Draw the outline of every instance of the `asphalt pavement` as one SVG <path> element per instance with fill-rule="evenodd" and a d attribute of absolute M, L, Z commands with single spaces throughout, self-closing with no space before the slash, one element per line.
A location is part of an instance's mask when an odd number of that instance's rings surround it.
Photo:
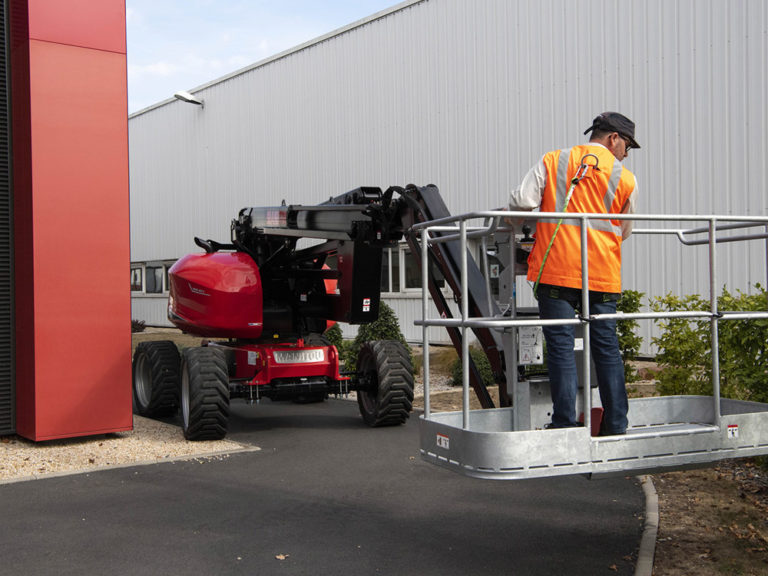
<path fill-rule="evenodd" d="M 621 477 L 591 481 L 578 476 L 538 480 L 498 481 L 470 479 L 420 460 L 417 414 L 404 426 L 371 430 L 363 424 L 354 401 L 330 400 L 320 404 L 263 403 L 255 407 L 233 402 L 229 439 L 261 447 L 260 451 L 238 453 L 222 459 L 181 461 L 0 485 L 0 574 L 218 575 L 464 575 L 632 575 L 643 526 L 644 496 L 638 479 Z"/>

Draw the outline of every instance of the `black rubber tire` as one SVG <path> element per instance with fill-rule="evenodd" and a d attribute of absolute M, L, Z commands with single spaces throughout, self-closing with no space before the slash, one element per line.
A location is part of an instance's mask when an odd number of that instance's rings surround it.
<path fill-rule="evenodd" d="M 374 341 L 363 343 L 358 354 L 357 371 L 366 373 L 367 377 L 374 379 L 376 385 L 374 390 L 358 390 L 357 395 L 359 409 L 365 423 L 373 427 L 396 425 L 404 424 L 411 413 L 414 394 L 414 383 L 412 366 L 408 352 L 403 344 L 397 341 Z"/>
<path fill-rule="evenodd" d="M 173 416 L 177 411 L 179 404 L 179 390 L 180 356 L 176 345 L 170 341 L 153 341 L 140 343 L 135 350 L 133 361 L 132 384 L 133 412 L 141 416 L 153 418 Z"/>
<path fill-rule="evenodd" d="M 197 347 L 185 349 L 182 356 L 181 371 L 180 401 L 182 413 L 182 428 L 185 438 L 192 441 L 207 440 L 220 440 L 227 435 L 230 407 L 228 369 L 225 351 L 215 347 Z"/>

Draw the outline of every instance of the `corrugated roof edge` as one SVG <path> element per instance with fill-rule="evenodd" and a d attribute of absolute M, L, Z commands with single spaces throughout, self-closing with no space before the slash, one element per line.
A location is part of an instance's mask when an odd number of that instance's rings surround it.
<path fill-rule="evenodd" d="M 190 90 L 192 94 L 196 92 L 259 68 L 298 52 L 319 44 L 330 39 L 366 25 L 372 22 L 383 18 L 414 5 L 430 1 L 431 0 L 406 0 L 396 5 L 378 12 L 372 15 L 332 31 L 326 34 L 252 64 Z M 174 96 L 142 109 L 129 115 L 129 119 L 143 114 L 175 101 Z"/>

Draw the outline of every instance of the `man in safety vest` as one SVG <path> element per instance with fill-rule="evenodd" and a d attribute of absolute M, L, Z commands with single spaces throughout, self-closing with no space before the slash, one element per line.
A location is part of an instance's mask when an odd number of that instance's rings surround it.
<path fill-rule="evenodd" d="M 525 176 L 519 188 L 512 191 L 509 198 L 509 210 L 537 210 L 544 212 L 627 214 L 634 212 L 637 184 L 635 176 L 620 164 L 631 148 L 640 148 L 634 138 L 635 124 L 617 112 L 606 112 L 596 117 L 584 134 L 591 132 L 590 141 L 586 144 L 547 153 Z M 572 319 L 582 307 L 582 264 L 580 219 L 561 218 L 537 220 L 535 242 L 528 260 L 528 280 L 533 281 L 541 319 Z M 632 220 L 588 220 L 587 239 L 589 314 L 614 314 L 621 291 L 621 244 L 632 232 Z M 603 435 L 622 434 L 626 432 L 628 404 L 622 360 L 619 349 L 615 319 L 590 322 L 590 348 L 595 367 L 604 414 L 601 429 Z M 551 429 L 578 426 L 575 408 L 578 385 L 578 377 L 574 352 L 574 325 L 550 325 L 543 328 L 546 343 L 553 409 Z"/>

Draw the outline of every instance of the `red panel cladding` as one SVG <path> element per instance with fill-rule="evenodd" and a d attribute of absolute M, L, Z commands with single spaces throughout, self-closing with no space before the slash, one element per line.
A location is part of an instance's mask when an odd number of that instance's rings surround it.
<path fill-rule="evenodd" d="M 14 130 L 29 130 L 31 167 L 26 190 L 16 188 L 16 195 L 30 194 L 32 204 L 16 217 L 16 226 L 24 226 L 31 243 L 19 247 L 15 257 L 32 258 L 32 277 L 17 279 L 17 293 L 26 293 L 16 307 L 33 307 L 18 315 L 34 322 L 27 330 L 27 343 L 34 347 L 20 352 L 19 362 L 33 362 L 34 368 L 20 367 L 17 389 L 21 392 L 17 406 L 17 432 L 31 439 L 42 440 L 131 429 L 130 294 L 126 278 L 129 260 L 129 227 L 126 63 L 122 54 L 33 40 L 29 41 L 29 126 L 14 123 Z"/>
<path fill-rule="evenodd" d="M 249 255 L 239 252 L 219 252 L 215 253 L 187 255 L 175 263 L 169 271 L 171 320 L 179 328 L 190 333 L 206 337 L 256 338 L 261 336 L 263 323 L 263 304 L 261 280 L 258 267 Z"/>
<path fill-rule="evenodd" d="M 126 54 L 125 9 L 125 0 L 28 0 L 29 12 L 29 38 L 32 39 L 122 53 Z"/>

